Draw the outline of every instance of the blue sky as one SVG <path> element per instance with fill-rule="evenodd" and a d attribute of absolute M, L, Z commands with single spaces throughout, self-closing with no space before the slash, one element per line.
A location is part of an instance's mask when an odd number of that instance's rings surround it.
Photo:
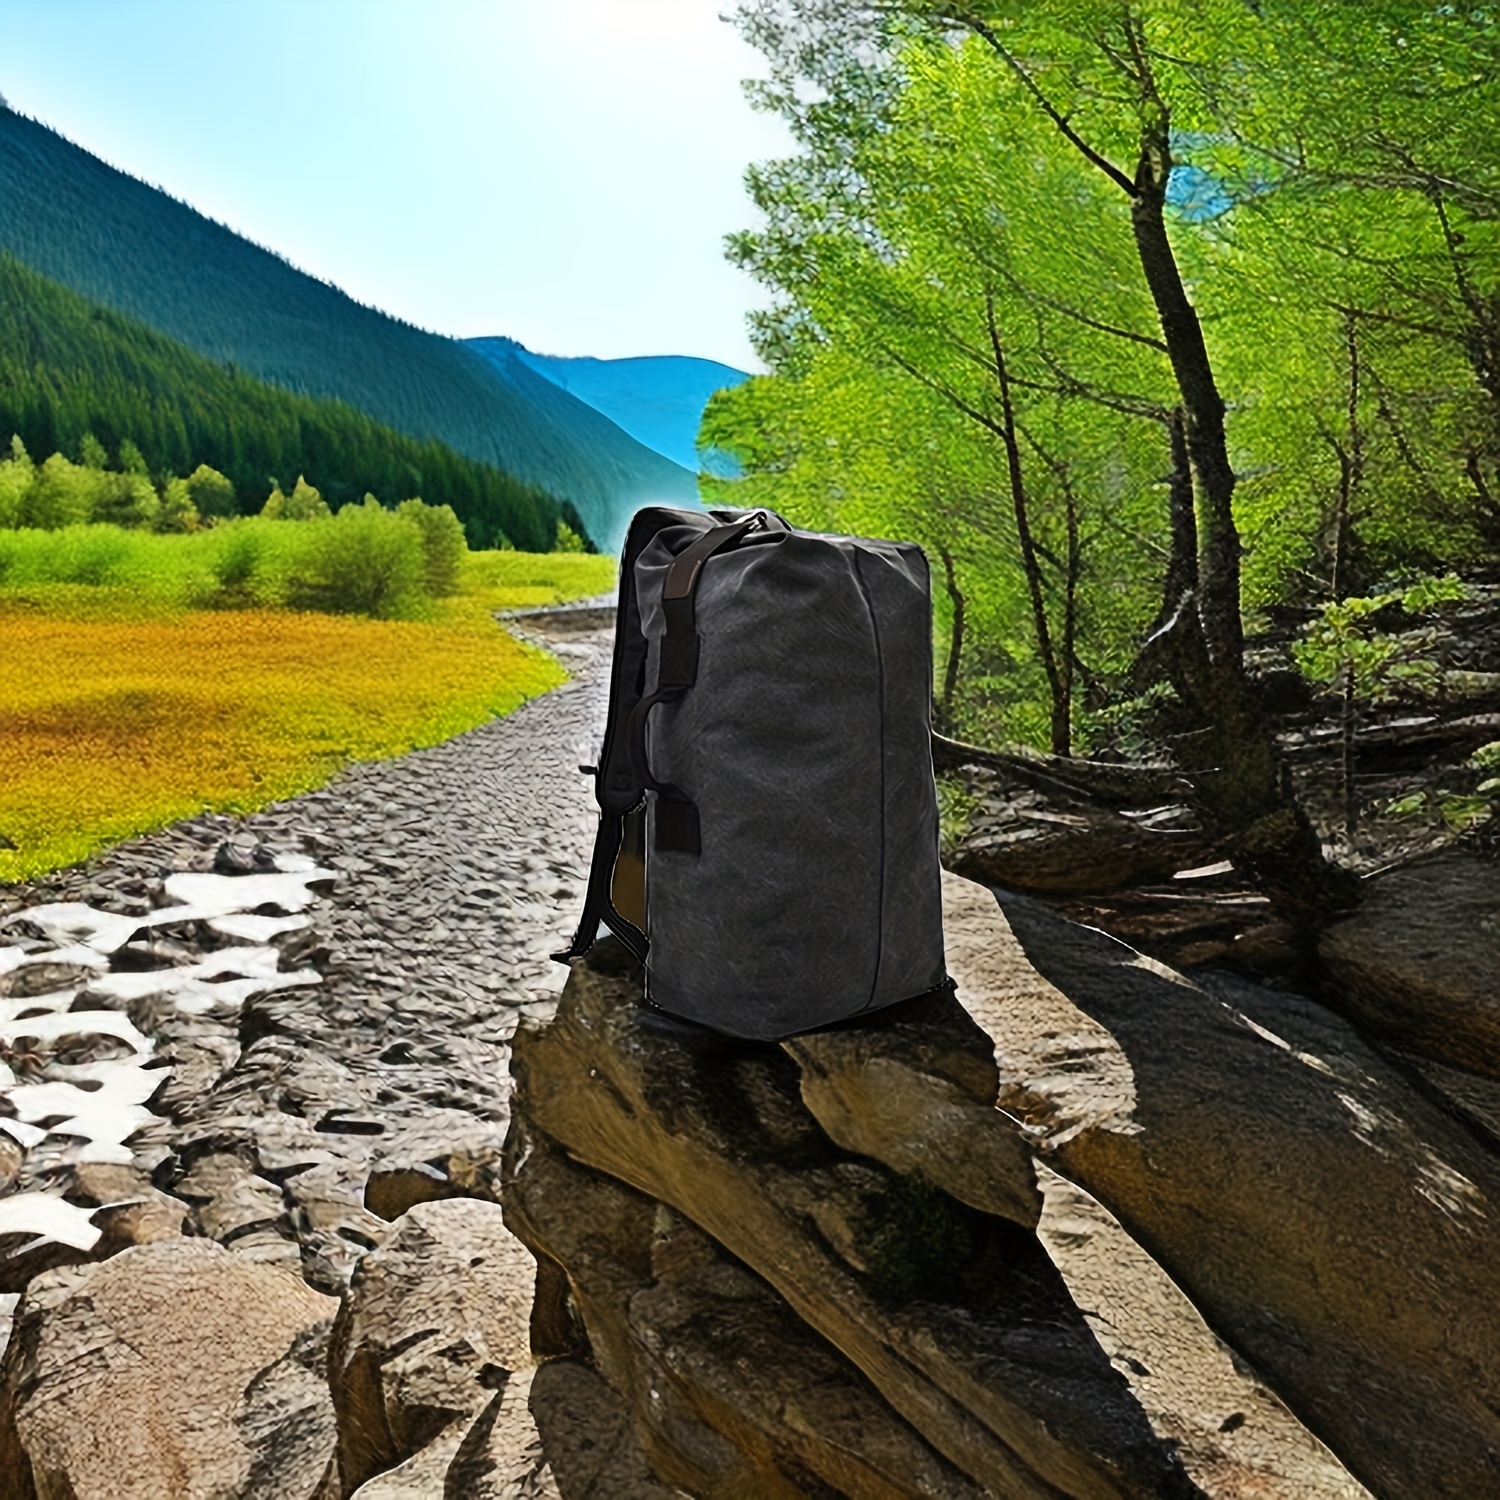
<path fill-rule="evenodd" d="M 756 369 L 744 332 L 744 311 L 761 303 L 759 289 L 722 259 L 721 236 L 754 221 L 741 181 L 745 164 L 792 149 L 780 122 L 752 113 L 738 88 L 763 62 L 718 15 L 731 0 L 0 0 L 0 90 L 10 103 L 126 171 L 161 187 L 359 298 L 424 327 L 459 336 L 506 333 L 541 352 L 574 355 L 694 354 Z"/>

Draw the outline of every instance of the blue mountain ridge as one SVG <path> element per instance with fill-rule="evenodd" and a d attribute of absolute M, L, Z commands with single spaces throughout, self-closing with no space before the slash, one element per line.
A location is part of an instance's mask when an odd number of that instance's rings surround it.
<path fill-rule="evenodd" d="M 360 303 L 159 190 L 119 171 L 36 121 L 0 108 L 0 246 L 45 276 L 164 333 L 207 357 L 303 395 L 338 398 L 397 430 L 438 441 L 572 501 L 595 543 L 603 550 L 616 549 L 632 510 L 644 503 L 695 505 L 698 499 L 694 473 L 638 441 L 598 409 L 519 359 L 495 361 L 460 340 L 426 332 Z"/>
<path fill-rule="evenodd" d="M 637 440 L 684 467 L 697 471 L 700 467 L 721 468 L 726 460 L 698 449 L 697 436 L 703 412 L 712 394 L 748 380 L 748 373 L 713 360 L 675 355 L 618 358 L 568 357 L 539 354 L 507 337 L 484 337 L 465 341 L 503 369 L 518 361 L 601 412 Z"/>

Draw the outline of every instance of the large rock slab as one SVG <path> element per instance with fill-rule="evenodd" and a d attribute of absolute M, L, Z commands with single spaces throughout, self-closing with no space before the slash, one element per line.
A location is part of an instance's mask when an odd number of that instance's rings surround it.
<path fill-rule="evenodd" d="M 1094 930 L 1077 927 L 1036 903 L 1003 895 L 989 955 L 970 954 L 977 972 L 956 972 L 965 1001 L 997 1040 L 1006 1084 L 1001 1103 L 1045 1133 L 1045 1159 L 1103 1204 L 1189 1295 L 1208 1321 L 1361 1481 L 1381 1496 L 1470 1496 L 1500 1492 L 1500 1422 L 1491 1397 L 1500 1386 L 1500 1311 L 1494 1295 L 1500 1256 L 1500 1162 L 1463 1126 L 1417 1091 L 1340 1017 L 1304 999 L 1226 980 L 1217 996 Z M 1021 954 L 1041 977 L 999 996 L 984 971 L 1014 973 Z"/>
<path fill-rule="evenodd" d="M 1046 1200 L 1038 1234 L 1068 1283 L 1111 1361 L 1126 1377 L 1159 1435 L 1174 1443 L 1191 1477 L 1211 1496 L 1232 1500 L 1369 1500 L 1369 1493 L 1287 1409 L 1241 1357 L 1216 1337 L 1181 1290 L 1097 1201 L 1063 1176 L 1043 1166 L 1039 1174 Z"/>
<path fill-rule="evenodd" d="M 860 1368 L 890 1404 L 957 1468 L 996 1493 L 1020 1497 L 1159 1495 L 1194 1492 L 1174 1457 L 1158 1442 L 1122 1378 L 1112 1369 L 1035 1237 L 1011 1222 L 975 1212 L 921 1181 L 842 1152 L 829 1141 L 801 1101 L 799 1068 L 778 1046 L 699 1040 L 641 1024 L 639 972 L 604 973 L 576 964 L 551 1025 L 520 1030 L 514 1043 L 515 1111 L 578 1159 L 676 1208 L 770 1282 L 798 1315 Z"/>
<path fill-rule="evenodd" d="M 1500 863 L 1465 852 L 1449 852 L 1366 881 L 1359 911 L 1325 931 L 1318 946 L 1342 1010 L 1371 1035 L 1457 1068 L 1500 1080 Z"/>
<path fill-rule="evenodd" d="M 333 1410 L 321 1375 L 321 1355 L 335 1303 L 279 1269 L 247 1262 L 206 1239 L 175 1239 L 129 1249 L 100 1264 L 60 1269 L 40 1275 L 22 1303 L 4 1361 L 0 1411 L 0 1491 L 10 1500 L 162 1500 L 225 1500 L 274 1494 L 289 1500 L 318 1495 L 334 1450 Z"/>
<path fill-rule="evenodd" d="M 942 1458 L 872 1390 L 858 1369 L 794 1315 L 772 1288 L 660 1202 L 570 1160 L 557 1145 L 518 1122 L 510 1143 L 513 1166 L 507 1191 L 507 1218 L 538 1251 L 566 1267 L 599 1367 L 618 1389 L 630 1396 L 655 1472 L 693 1494 L 751 1493 L 768 1499 L 828 1491 L 865 1500 L 979 1500 L 984 1491 Z"/>

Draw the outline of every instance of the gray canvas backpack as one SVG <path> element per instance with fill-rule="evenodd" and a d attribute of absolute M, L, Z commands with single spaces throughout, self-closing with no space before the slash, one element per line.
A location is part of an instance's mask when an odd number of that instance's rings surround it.
<path fill-rule="evenodd" d="M 773 513 L 647 508 L 634 517 L 624 546 L 607 725 L 599 766 L 590 768 L 601 813 L 582 919 L 564 961 L 586 954 L 603 922 L 646 967 L 647 1000 L 663 1011 L 737 1037 L 771 1039 L 824 1026 L 947 986 L 942 934 L 937 814 L 930 739 L 932 672 L 929 579 L 925 557 L 916 545 L 797 531 Z"/>

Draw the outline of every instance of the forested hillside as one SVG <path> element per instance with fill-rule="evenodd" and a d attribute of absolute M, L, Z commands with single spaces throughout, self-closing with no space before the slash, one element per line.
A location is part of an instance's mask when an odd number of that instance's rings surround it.
<path fill-rule="evenodd" d="M 502 538 L 525 550 L 549 551 L 560 515 L 574 522 L 573 508 L 489 465 L 461 456 L 439 442 L 417 440 L 383 426 L 343 402 L 297 396 L 214 362 L 130 319 L 90 302 L 0 253 L 0 445 L 16 434 L 38 462 L 57 450 L 77 457 L 88 434 L 114 458 L 127 441 L 135 445 L 152 474 L 184 474 L 204 463 L 231 479 L 240 513 L 259 512 L 275 482 L 289 489 L 304 474 L 336 506 L 372 492 L 388 504 L 414 496 L 453 507 L 474 547 L 498 546 Z"/>
<path fill-rule="evenodd" d="M 339 399 L 403 433 L 440 442 L 573 502 L 590 535 L 608 548 L 636 504 L 694 501 L 693 476 L 629 437 L 605 417 L 521 364 L 503 371 L 462 342 L 419 330 L 362 305 L 159 191 L 121 173 L 34 121 L 0 109 L 0 247 L 62 285 L 179 340 L 200 354 L 301 395 Z"/>
<path fill-rule="evenodd" d="M 513 357 L 603 413 L 632 436 L 677 463 L 696 472 L 707 458 L 712 469 L 712 455 L 699 454 L 697 439 L 704 409 L 715 392 L 735 387 L 749 377 L 745 372 L 712 360 L 674 355 L 606 359 L 538 354 L 506 338 L 468 339 L 469 344 L 493 359 Z"/>

